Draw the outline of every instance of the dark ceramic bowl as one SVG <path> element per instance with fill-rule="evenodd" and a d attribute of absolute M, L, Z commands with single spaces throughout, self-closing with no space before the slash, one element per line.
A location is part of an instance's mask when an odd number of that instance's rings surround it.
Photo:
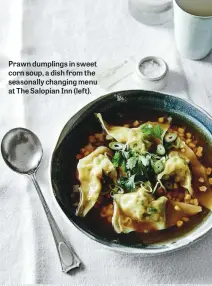
<path fill-rule="evenodd" d="M 136 91 L 123 91 L 114 93 L 101 97 L 87 105 L 73 116 L 64 127 L 61 133 L 52 156 L 51 167 L 51 179 L 54 195 L 61 209 L 65 214 L 69 221 L 73 224 L 85 234 L 96 241 L 113 249 L 130 252 L 140 253 L 144 255 L 152 255 L 172 251 L 188 245 L 197 240 L 209 231 L 212 226 L 212 217 L 209 213 L 208 218 L 189 234 L 176 239 L 176 238 L 164 243 L 156 245 L 145 245 L 140 244 L 134 245 L 127 245 L 123 243 L 119 243 L 101 236 L 88 228 L 83 218 L 75 216 L 75 209 L 72 205 L 71 200 L 71 195 L 73 183 L 73 174 L 76 167 L 76 162 L 75 157 L 81 147 L 87 143 L 88 134 L 101 131 L 102 130 L 93 113 L 100 112 L 106 120 L 111 121 L 122 114 L 127 114 L 128 119 L 137 119 L 140 113 L 150 113 L 151 119 L 153 114 L 167 114 L 173 117 L 175 121 L 183 122 L 188 126 L 198 133 L 201 138 L 207 143 L 208 149 L 206 153 L 212 150 L 212 119 L 210 115 L 196 106 L 182 99 L 164 94 L 147 91 L 138 90 Z"/>

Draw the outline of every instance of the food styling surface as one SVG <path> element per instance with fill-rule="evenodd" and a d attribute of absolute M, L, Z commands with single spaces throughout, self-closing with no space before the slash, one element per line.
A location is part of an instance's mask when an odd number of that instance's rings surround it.
<path fill-rule="evenodd" d="M 46 200 L 61 230 L 83 262 L 84 267 L 68 276 L 61 272 L 58 256 L 51 233 L 41 205 L 34 188 L 25 177 L 21 177 L 8 169 L 4 162 L 0 160 L 1 171 L 0 182 L 1 187 L 0 194 L 1 237 L 0 242 L 0 284 L 17 284 L 112 285 L 169 284 L 211 284 L 212 278 L 211 267 L 212 263 L 211 232 L 202 240 L 183 250 L 158 257 L 143 258 L 139 255 L 112 252 L 90 239 L 71 224 L 58 207 L 53 196 L 48 167 L 59 135 L 64 125 L 77 111 L 96 98 L 112 91 L 139 89 L 132 76 L 127 77 L 107 90 L 100 87 L 93 87 L 91 95 L 76 95 L 16 96 L 7 92 L 8 61 L 70 61 L 97 61 L 99 66 L 104 60 L 110 68 L 125 62 L 128 58 L 135 55 L 139 58 L 149 56 L 160 56 L 167 62 L 169 69 L 168 83 L 163 92 L 193 101 L 207 111 L 212 113 L 212 54 L 200 62 L 183 59 L 176 50 L 173 25 L 172 21 L 156 27 L 142 25 L 134 20 L 129 13 L 126 0 L 95 0 L 84 1 L 75 0 L 69 1 L 61 0 L 33 1 L 11 0 L 1 2 L 5 9 L 0 9 L 1 27 L 0 31 L 1 41 L 0 66 L 1 92 L 2 103 L 0 107 L 0 133 L 2 137 L 10 129 L 16 127 L 25 127 L 33 131 L 40 139 L 43 146 L 44 156 L 37 177 Z M 83 142 L 78 141 L 75 156 L 88 144 L 88 137 Z M 111 124 L 122 123 L 111 118 L 103 118 Z M 73 155 L 73 175 L 78 162 Z M 89 134 L 102 133 L 100 124 L 99 130 Z M 179 232 L 185 227 L 186 223 L 180 228 L 176 228 Z M 137 114 L 133 120 L 141 120 Z M 151 113 L 151 120 L 158 120 L 153 118 Z M 162 118 L 168 114 L 161 114 Z M 179 126 L 184 125 L 179 121 Z M 200 141 L 200 146 L 205 146 Z M 72 190 L 70 186 L 70 198 Z"/>

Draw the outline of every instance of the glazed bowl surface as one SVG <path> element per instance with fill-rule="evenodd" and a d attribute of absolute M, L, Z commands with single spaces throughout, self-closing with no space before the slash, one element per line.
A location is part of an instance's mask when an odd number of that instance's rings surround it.
<path fill-rule="evenodd" d="M 101 127 L 96 118 L 95 113 L 100 112 L 106 120 L 112 121 L 113 118 L 127 114 L 132 119 L 136 119 L 137 115 L 143 112 L 151 114 L 157 113 L 162 114 L 167 114 L 175 120 L 182 122 L 197 132 L 206 143 L 208 149 L 205 152 L 212 150 L 212 117 L 206 112 L 197 106 L 187 101 L 170 95 L 149 91 L 137 90 L 131 91 L 120 91 L 103 96 L 85 106 L 70 119 L 62 130 L 52 156 L 50 168 L 50 174 L 53 192 L 59 207 L 65 215 L 69 222 L 73 224 L 86 235 L 97 242 L 114 250 L 123 251 L 133 253 L 139 253 L 145 256 L 160 254 L 173 251 L 189 245 L 201 238 L 212 229 L 212 217 L 210 213 L 205 220 L 192 231 L 184 236 L 167 241 L 163 243 L 147 245 L 140 244 L 132 245 L 128 245 L 111 240 L 95 233 L 87 227 L 83 218 L 77 217 L 75 214 L 76 209 L 71 202 L 71 195 L 73 187 L 73 173 L 76 167 L 76 161 L 75 157 L 79 150 L 86 144 L 88 136 L 92 132 L 101 132 Z"/>

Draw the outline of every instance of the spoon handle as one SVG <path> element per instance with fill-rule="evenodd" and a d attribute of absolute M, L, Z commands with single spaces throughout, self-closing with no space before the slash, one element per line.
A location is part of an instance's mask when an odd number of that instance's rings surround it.
<path fill-rule="evenodd" d="M 32 181 L 33 182 L 39 196 L 42 204 L 47 216 L 52 232 L 56 245 L 60 260 L 62 269 L 62 271 L 66 273 L 71 270 L 77 267 L 79 267 L 81 262 L 75 253 L 73 249 L 68 246 L 58 226 L 51 213 L 42 193 L 36 178 L 35 174 L 31 174 L 30 177 Z"/>

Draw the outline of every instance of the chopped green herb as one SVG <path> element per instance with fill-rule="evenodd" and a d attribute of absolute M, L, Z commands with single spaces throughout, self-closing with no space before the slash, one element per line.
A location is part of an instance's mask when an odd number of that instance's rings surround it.
<path fill-rule="evenodd" d="M 150 124 L 144 124 L 140 127 L 142 132 L 146 135 L 151 135 L 152 134 L 153 126 Z"/>
<path fill-rule="evenodd" d="M 133 170 L 131 169 L 135 168 L 136 164 L 137 164 L 138 158 L 136 157 L 132 157 L 128 159 L 127 162 L 127 167 L 129 170 Z"/>
<path fill-rule="evenodd" d="M 123 169 L 125 173 L 127 170 L 127 164 L 125 160 L 122 160 L 121 166 Z"/>
<path fill-rule="evenodd" d="M 147 136 L 151 135 L 161 140 L 162 139 L 163 129 L 158 124 L 153 126 L 150 124 L 145 124 L 141 126 L 141 131 L 145 134 L 143 135 Z"/>
<path fill-rule="evenodd" d="M 126 190 L 132 191 L 135 187 L 135 175 L 132 175 L 132 176 L 128 178 L 129 177 L 121 177 L 118 179 L 118 183 L 120 186 L 122 188 Z"/>
<path fill-rule="evenodd" d="M 122 151 L 123 158 L 124 157 L 127 159 L 131 158 L 130 157 L 130 152 L 126 151 Z"/>
<path fill-rule="evenodd" d="M 126 161 L 126 157 L 125 159 L 123 152 L 119 151 L 116 151 L 112 159 L 112 162 L 115 168 L 122 167 L 125 172 L 127 171 Z"/>
<path fill-rule="evenodd" d="M 122 188 L 125 189 L 125 184 L 128 178 L 126 177 L 120 177 L 117 181 L 118 185 Z"/>
<path fill-rule="evenodd" d="M 139 159 L 142 163 L 144 166 L 148 166 L 149 164 L 149 158 L 147 155 L 146 157 L 142 155 L 141 156 L 140 154 Z"/>
<path fill-rule="evenodd" d="M 121 164 L 123 160 L 123 156 L 122 156 L 121 152 L 115 152 L 115 153 L 112 159 L 112 162 L 115 168 L 118 168 Z"/>
<path fill-rule="evenodd" d="M 159 139 L 162 139 L 163 129 L 159 126 L 161 125 L 155 125 L 153 128 L 153 136 Z"/>
<path fill-rule="evenodd" d="M 135 175 L 133 175 L 127 180 L 129 181 L 126 181 L 125 185 L 128 190 L 132 191 L 135 187 L 135 180 L 134 182 L 135 178 Z"/>
<path fill-rule="evenodd" d="M 144 171 L 145 172 L 147 179 L 148 177 L 148 176 L 146 172 L 145 168 L 140 160 L 139 159 L 136 166 L 136 170 L 135 171 L 138 176 L 140 175 L 144 175 Z"/>

